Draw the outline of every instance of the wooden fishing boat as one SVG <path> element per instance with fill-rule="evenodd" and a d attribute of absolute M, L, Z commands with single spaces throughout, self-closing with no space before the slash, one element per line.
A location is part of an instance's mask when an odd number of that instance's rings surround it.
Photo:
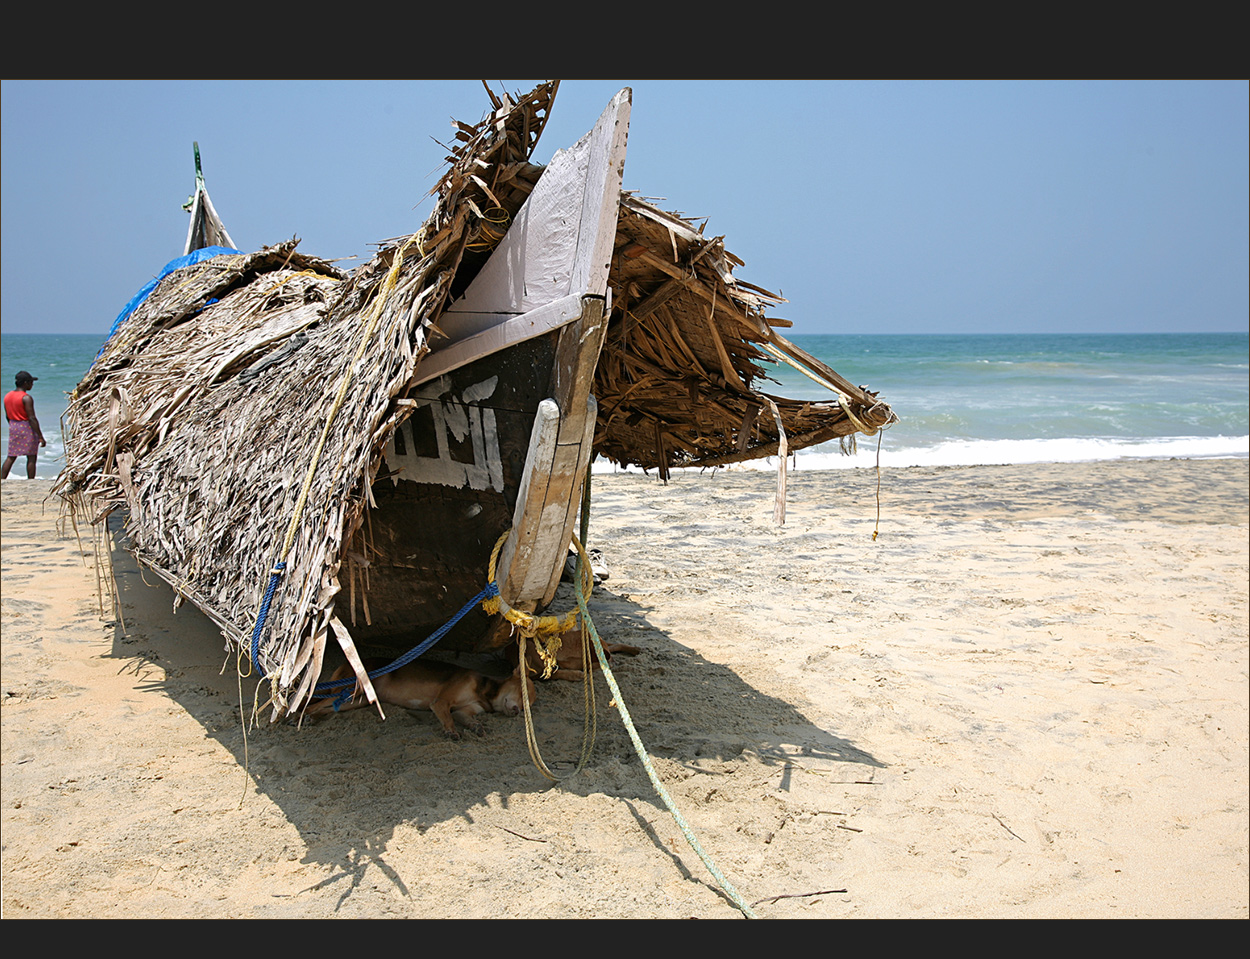
<path fill-rule="evenodd" d="M 502 533 L 511 530 L 498 559 L 497 582 L 510 606 L 527 612 L 551 602 L 563 570 L 592 450 L 597 408 L 591 389 L 608 319 L 608 272 L 614 244 L 631 100 L 628 90 L 616 95 L 586 138 L 553 158 L 491 256 L 461 296 L 449 304 L 437 323 L 445 338 L 421 362 L 408 388 L 411 413 L 394 431 L 384 451 L 386 476 L 373 484 L 367 559 L 369 616 L 348 609 L 353 634 L 365 642 L 411 642 L 444 624 L 448 615 L 481 590 L 491 554 Z M 500 620 L 477 608 L 465 617 L 444 643 L 475 648 L 504 645 L 510 634 Z"/>
<path fill-rule="evenodd" d="M 540 611 L 551 602 L 564 566 L 592 456 L 659 470 L 778 454 L 782 480 L 787 450 L 880 429 L 896 417 L 872 392 L 851 384 L 781 337 L 764 310 L 783 300 L 732 276 L 737 260 L 698 226 L 621 190 L 632 96 L 622 89 L 584 138 L 539 167 L 531 158 L 559 84 L 552 82 L 516 97 L 490 95 L 492 110 L 477 124 L 460 123 L 433 212 L 417 233 L 383 243 L 374 259 L 349 275 L 285 242 L 250 254 L 215 248 L 199 262 L 180 263 L 123 314 L 67 409 L 67 464 L 55 487 L 70 511 L 98 523 L 114 510 L 125 510 L 129 546 L 140 561 L 218 623 L 228 643 L 269 680 L 274 720 L 308 703 L 333 638 L 366 686 L 362 655 L 402 653 L 434 635 L 442 648 L 489 650 L 511 641 L 511 625 L 478 604 L 497 556 L 495 585 L 513 610 Z M 791 401 L 758 390 L 770 362 L 797 364 L 837 394 L 830 402 Z M 197 151 L 197 193 L 190 206 L 213 221 L 188 233 L 211 243 L 228 237 L 203 187 Z"/>

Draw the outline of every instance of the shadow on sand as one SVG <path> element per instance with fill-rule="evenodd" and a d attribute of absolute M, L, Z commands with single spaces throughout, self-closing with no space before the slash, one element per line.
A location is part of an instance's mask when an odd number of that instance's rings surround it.
<path fill-rule="evenodd" d="M 611 699 L 605 679 L 596 672 L 595 750 L 585 769 L 554 787 L 531 762 L 521 720 L 487 713 L 483 738 L 446 739 L 433 715 L 388 707 L 385 722 L 373 710 L 359 710 L 302 726 L 263 719 L 244 734 L 239 693 L 249 714 L 258 688 L 254 678 L 241 680 L 217 626 L 189 603 L 173 611 L 174 591 L 152 572 L 141 571 L 131 553 L 114 545 L 113 564 L 125 622 L 114 627 L 113 652 L 140 679 L 153 676 L 146 688 L 163 692 L 191 716 L 244 767 L 251 787 L 276 803 L 308 847 L 303 861 L 321 863 L 335 871 L 315 888 L 342 882 L 342 898 L 349 896 L 372 862 L 407 896 L 401 877 L 382 860 L 400 823 L 421 831 L 454 818 L 470 823 L 485 802 L 505 808 L 519 795 L 557 790 L 580 797 L 602 794 L 624 802 L 641 824 L 637 803 L 659 803 Z M 789 768 L 796 759 L 855 764 L 862 774 L 885 765 L 834 733 L 816 726 L 791 704 L 753 688 L 731 670 L 678 643 L 648 621 L 649 609 L 600 586 L 590 606 L 602 639 L 643 647 L 639 657 L 614 659 L 614 672 L 638 733 L 663 776 L 719 775 L 731 764 L 749 761 L 780 772 L 782 789 L 789 789 Z M 545 763 L 560 776 L 573 771 L 585 734 L 581 683 L 541 682 L 533 720 Z M 562 610 L 574 604 L 570 587 L 562 585 L 553 607 Z M 642 830 L 666 858 L 674 855 L 650 828 Z M 124 541 L 120 518 L 110 520 L 114 543 Z M 459 662 L 490 672 L 480 657 L 462 657 Z M 239 789 L 239 780 L 229 779 L 221 789 Z M 509 671 L 500 658 L 496 672 Z"/>

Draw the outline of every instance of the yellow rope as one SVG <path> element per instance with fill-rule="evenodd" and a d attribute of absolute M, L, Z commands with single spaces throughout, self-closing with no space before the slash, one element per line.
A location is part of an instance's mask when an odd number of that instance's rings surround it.
<path fill-rule="evenodd" d="M 272 285 L 260 295 L 263 297 L 267 296 L 287 283 L 300 277 L 307 276 L 317 277 L 328 280 L 332 282 L 342 282 L 339 278 L 326 275 L 311 269 L 306 269 L 281 279 Z"/>
<path fill-rule="evenodd" d="M 178 292 L 199 279 L 201 275 L 210 268 L 206 265 L 208 260 L 202 260 L 194 265 L 197 269 L 190 273 L 183 282 L 178 285 L 172 292 Z M 233 254 L 216 254 L 219 256 L 240 257 L 245 254 L 235 253 Z"/>
<path fill-rule="evenodd" d="M 510 226 L 510 217 L 506 210 L 496 207 L 488 209 L 479 222 L 479 235 L 483 238 L 466 243 L 466 248 L 475 251 L 492 250 L 502 239 Z"/>
<path fill-rule="evenodd" d="M 556 666 L 555 654 L 560 647 L 563 634 L 577 626 L 577 609 L 572 609 L 564 616 L 538 616 L 512 608 L 500 595 L 483 600 L 483 608 L 490 614 L 501 614 L 523 638 L 534 639 L 545 668 L 543 678 L 549 678 Z M 495 582 L 499 555 L 511 529 L 500 536 L 492 552 L 488 569 L 488 582 Z"/>
<path fill-rule="evenodd" d="M 371 339 L 385 302 L 397 283 L 398 274 L 403 262 L 405 250 L 417 240 L 414 234 L 397 250 L 390 269 L 374 298 L 366 329 L 351 365 L 346 372 L 331 410 L 325 419 L 324 426 L 303 484 L 279 559 L 285 561 L 297 533 L 299 524 L 323 450 L 335 418 L 342 407 L 348 389 L 354 378 L 351 374 L 352 367 L 361 359 Z"/>
<path fill-rule="evenodd" d="M 518 634 L 518 673 L 522 678 L 522 699 L 528 750 L 534 764 L 545 777 L 554 782 L 569 778 L 582 770 L 592 755 L 597 732 L 597 720 L 589 633 L 584 618 L 581 631 L 583 676 L 584 722 L 581 754 L 575 768 L 566 776 L 558 776 L 546 765 L 539 748 L 533 722 L 528 681 L 527 642 L 533 639 L 543 664 L 542 679 L 548 679 L 557 667 L 556 656 L 562 644 L 564 633 L 576 627 L 578 615 L 576 607 L 565 616 L 538 616 L 513 609 L 498 594 L 483 601 L 483 608 L 490 614 L 502 614 Z M 488 582 L 495 582 L 499 555 L 510 533 L 510 528 L 501 535 L 492 551 L 488 569 Z"/>
<path fill-rule="evenodd" d="M 527 745 L 532 760 L 541 773 L 549 780 L 557 782 L 570 778 L 582 770 L 591 758 L 597 733 L 596 707 L 587 631 L 583 627 L 583 663 L 585 667 L 583 674 L 584 712 L 583 738 L 581 752 L 575 768 L 565 776 L 559 776 L 550 769 L 543 759 L 538 745 L 536 732 L 533 725 L 532 707 L 528 691 L 528 683 L 522 682 L 522 698 L 524 710 Z M 524 675 L 529 673 L 526 664 L 526 638 L 523 633 L 518 639 L 520 670 L 525 670 Z"/>
<path fill-rule="evenodd" d="M 334 421 L 343 404 L 349 387 L 353 380 L 352 371 L 356 364 L 363 356 L 369 344 L 386 300 L 395 287 L 405 252 L 418 238 L 414 233 L 396 252 L 391 266 L 371 303 L 365 331 L 361 338 L 357 351 L 345 373 L 331 409 L 326 417 L 321 434 L 307 471 L 278 560 L 279 563 L 285 563 L 294 542 L 320 460 Z"/>

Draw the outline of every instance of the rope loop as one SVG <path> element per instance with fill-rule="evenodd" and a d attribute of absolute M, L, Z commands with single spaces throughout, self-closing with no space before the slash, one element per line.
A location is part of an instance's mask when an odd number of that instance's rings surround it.
<path fill-rule="evenodd" d="M 555 656 L 561 646 L 563 634 L 577 628 L 578 614 L 576 607 L 563 616 L 538 616 L 512 608 L 500 594 L 497 581 L 497 566 L 500 553 L 510 533 L 510 528 L 502 534 L 493 548 L 488 568 L 488 581 L 495 587 L 493 596 L 483 602 L 483 607 L 488 614 L 501 614 L 523 638 L 533 640 L 544 665 L 543 679 L 548 679 L 556 666 Z"/>
<path fill-rule="evenodd" d="M 487 584 L 482 590 L 468 601 L 449 621 L 412 649 L 387 665 L 368 672 L 368 676 L 371 680 L 399 669 L 421 656 L 447 635 L 461 619 L 481 603 L 487 601 L 490 596 L 499 594 L 497 586 L 493 582 Z M 313 691 L 313 698 L 317 698 L 317 694 L 323 694 L 327 696 L 331 693 L 342 691 L 335 699 L 334 708 L 337 713 L 342 704 L 349 698 L 357 682 L 355 677 L 328 681 L 316 684 Z"/>

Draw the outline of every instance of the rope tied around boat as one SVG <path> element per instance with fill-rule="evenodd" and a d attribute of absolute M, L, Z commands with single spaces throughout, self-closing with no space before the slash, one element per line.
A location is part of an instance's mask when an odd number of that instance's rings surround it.
<path fill-rule="evenodd" d="M 610 667 L 602 643 L 587 606 L 587 582 L 590 578 L 590 560 L 580 540 L 574 535 L 572 541 L 578 553 L 578 572 L 575 578 L 577 604 L 582 616 L 583 627 L 592 644 L 604 676 L 613 695 L 612 704 L 616 707 L 638 756 L 654 788 L 686 840 L 733 903 L 748 918 L 759 918 L 706 853 L 659 778 L 652 762 L 636 730 Z"/>
<path fill-rule="evenodd" d="M 575 769 L 567 776 L 559 777 L 548 768 L 540 755 L 534 730 L 527 682 L 521 682 L 528 745 L 532 760 L 543 775 L 556 783 L 577 774 L 588 762 L 592 753 L 596 732 L 595 700 L 593 674 L 588 657 L 592 646 L 613 697 L 612 704 L 616 707 L 651 783 L 685 838 L 733 904 L 748 918 L 759 918 L 706 853 L 659 778 L 633 723 L 607 659 L 602 643 L 587 606 L 587 596 L 593 589 L 590 561 L 581 540 L 574 534 L 571 538 L 578 556 L 575 578 L 577 607 L 566 616 L 536 616 L 513 609 L 500 597 L 496 576 L 499 553 L 511 530 L 503 533 L 492 551 L 486 586 L 463 606 L 446 624 L 406 654 L 387 666 L 367 673 L 372 679 L 395 670 L 417 658 L 445 636 L 463 617 L 480 603 L 487 612 L 501 612 L 520 634 L 518 641 L 518 667 L 523 677 L 526 666 L 527 639 L 554 634 L 553 650 L 559 649 L 563 632 L 576 626 L 580 611 L 584 672 L 585 717 L 582 750 Z M 356 677 L 317 684 L 313 692 L 329 694 L 341 689 L 332 705 L 336 712 L 350 697 L 357 684 Z M 276 564 L 272 586 L 280 572 Z"/>
<path fill-rule="evenodd" d="M 370 307 L 365 328 L 355 355 L 344 376 L 331 408 L 325 419 L 320 437 L 309 464 L 278 559 L 273 568 L 255 624 L 251 648 L 252 665 L 261 679 L 267 675 L 259 660 L 260 642 L 265 626 L 270 605 L 278 584 L 286 569 L 286 562 L 296 537 L 318 467 L 333 424 L 345 400 L 348 388 L 353 380 L 350 372 L 363 357 L 375 330 L 385 304 L 396 285 L 406 251 L 414 244 L 420 245 L 418 234 L 414 234 L 397 248 L 389 270 L 379 286 Z"/>
<path fill-rule="evenodd" d="M 493 548 L 488 567 L 488 581 L 497 586 L 494 595 L 482 603 L 486 613 L 502 615 L 523 638 L 533 640 L 544 665 L 543 679 L 548 679 L 556 667 L 556 653 L 560 648 L 563 634 L 577 627 L 578 613 L 576 607 L 564 616 L 539 616 L 514 609 L 503 598 L 498 589 L 497 578 L 497 565 L 502 548 L 511 532 L 510 528 L 501 535 Z"/>
<path fill-rule="evenodd" d="M 565 616 L 537 616 L 514 609 L 502 599 L 496 577 L 498 559 L 503 545 L 510 533 L 510 529 L 504 532 L 495 545 L 488 566 L 488 581 L 481 591 L 465 603 L 449 621 L 412 649 L 386 666 L 367 672 L 371 680 L 396 670 L 418 658 L 440 641 L 466 615 L 479 604 L 489 615 L 502 614 L 520 635 L 520 654 L 524 662 L 525 639 L 533 639 L 545 666 L 542 678 L 549 678 L 556 665 L 555 654 L 560 649 L 563 632 L 576 628 L 578 614 L 575 608 Z M 332 706 L 336 712 L 350 698 L 358 680 L 352 677 L 339 680 L 322 682 L 315 685 L 312 695 L 338 693 Z M 259 654 L 259 637 L 276 584 L 286 565 L 281 562 L 275 565 L 262 605 L 253 639 L 253 662 Z M 523 696 L 529 691 L 523 684 Z M 539 769 L 544 768 L 538 756 Z"/>
<path fill-rule="evenodd" d="M 591 652 L 587 620 L 583 616 L 580 634 L 583 669 L 583 737 L 580 755 L 574 769 L 565 776 L 558 775 L 549 768 L 542 757 L 534 727 L 528 682 L 520 683 L 528 751 L 535 766 L 549 781 L 559 782 L 577 775 L 590 762 L 597 734 L 597 721 L 593 671 L 590 658 Z M 513 610 L 516 619 L 510 619 L 518 633 L 518 673 L 528 674 L 527 640 L 533 639 L 544 666 L 542 678 L 547 679 L 558 666 L 556 655 L 561 647 L 565 632 L 576 627 L 578 610 L 574 609 L 565 617 L 535 617 Z M 491 581 L 495 582 L 495 567 L 500 549 L 510 530 L 500 538 L 492 554 L 490 569 Z M 578 563 L 576 576 L 591 576 L 589 565 Z M 553 621 L 559 625 L 559 631 L 551 632 Z M 524 622 L 526 616 L 532 622 Z"/>
<path fill-rule="evenodd" d="M 272 600 L 279 582 L 286 569 L 286 562 L 278 561 L 271 570 L 271 575 L 262 599 L 258 616 L 253 632 L 251 644 L 251 662 L 263 678 L 264 674 L 259 664 L 259 644 Z"/>

